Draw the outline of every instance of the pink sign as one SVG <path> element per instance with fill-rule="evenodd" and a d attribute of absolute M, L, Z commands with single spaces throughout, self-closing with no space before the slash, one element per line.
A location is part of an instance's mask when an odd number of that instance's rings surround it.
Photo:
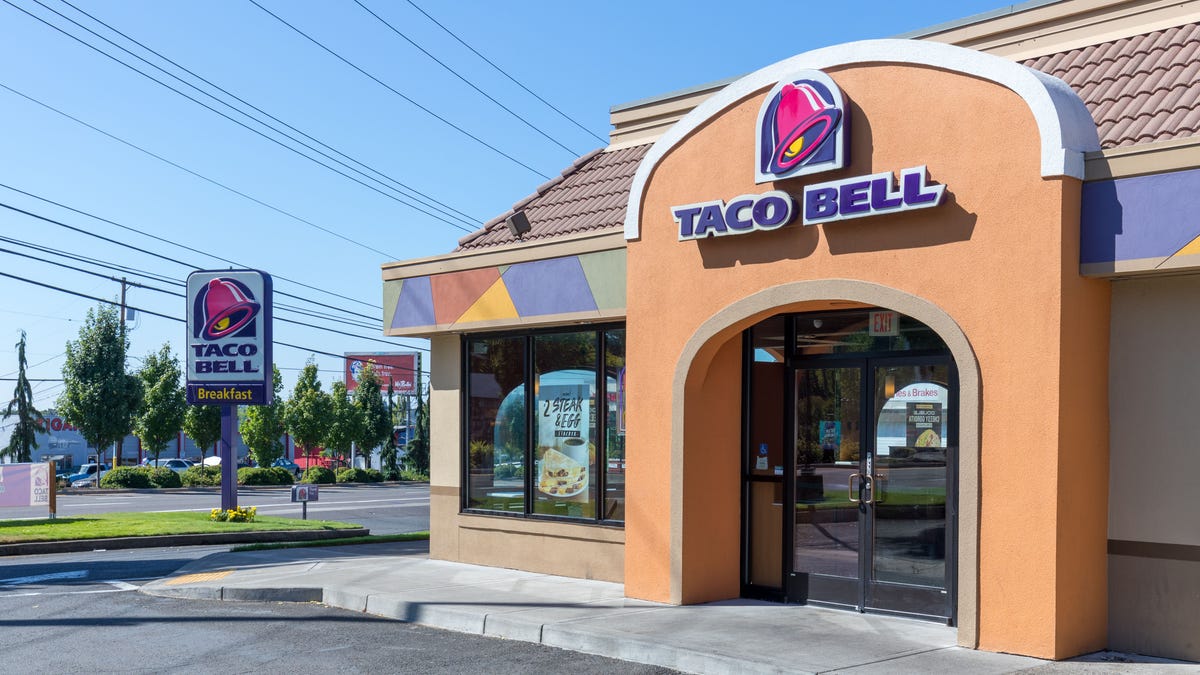
<path fill-rule="evenodd" d="M 51 485 L 48 464 L 0 464 L 0 507 L 49 506 Z"/>

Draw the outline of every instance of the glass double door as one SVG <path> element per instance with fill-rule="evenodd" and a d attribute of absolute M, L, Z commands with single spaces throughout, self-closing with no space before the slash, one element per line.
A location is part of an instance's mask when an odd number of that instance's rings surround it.
<path fill-rule="evenodd" d="M 794 488 L 785 497 L 795 508 L 784 509 L 784 593 L 787 600 L 840 606 L 865 611 L 894 612 L 953 622 L 954 537 L 956 394 L 954 372 L 947 357 L 902 357 L 796 361 L 786 370 L 791 390 L 785 405 L 793 411 L 784 431 L 794 439 Z"/>

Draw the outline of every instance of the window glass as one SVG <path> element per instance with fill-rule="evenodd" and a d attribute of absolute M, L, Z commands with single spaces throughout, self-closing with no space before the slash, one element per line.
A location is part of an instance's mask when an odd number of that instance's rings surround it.
<path fill-rule="evenodd" d="M 750 400 L 756 402 L 749 409 L 749 439 L 746 462 L 747 470 L 750 474 L 764 476 L 782 476 L 785 451 L 783 415 L 785 391 L 786 316 L 775 316 L 757 325 L 751 330 L 752 363 L 750 367 Z"/>
<path fill-rule="evenodd" d="M 471 508 L 523 513 L 525 500 L 524 462 L 526 441 L 525 388 L 525 339 L 517 337 L 473 340 L 468 343 L 467 420 L 467 506 Z"/>
<path fill-rule="evenodd" d="M 625 447 L 625 330 L 613 330 L 605 333 L 605 372 L 607 401 L 604 436 L 607 462 L 605 489 L 601 519 L 624 521 Z"/>
<path fill-rule="evenodd" d="M 595 474 L 598 413 L 596 395 L 598 333 L 590 332 L 541 334 L 534 337 L 535 388 L 533 476 L 534 514 L 592 518 L 596 516 L 598 481 Z"/>
<path fill-rule="evenodd" d="M 902 351 L 944 348 L 944 343 L 930 328 L 910 317 L 891 311 L 873 310 L 805 314 L 795 317 L 797 354 L 806 356 L 868 352 Z"/>

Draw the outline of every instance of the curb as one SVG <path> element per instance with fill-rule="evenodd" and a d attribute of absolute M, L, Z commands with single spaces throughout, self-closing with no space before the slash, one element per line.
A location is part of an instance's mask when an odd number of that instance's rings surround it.
<path fill-rule="evenodd" d="M 692 648 L 668 645 L 651 639 L 631 640 L 626 636 L 598 635 L 588 629 L 572 626 L 570 622 L 516 621 L 505 613 L 479 612 L 463 609 L 431 607 L 427 604 L 381 593 L 308 586 L 246 588 L 219 584 L 173 587 L 143 586 L 139 592 L 153 596 L 198 600 L 277 602 L 316 602 L 327 606 L 423 626 L 501 639 L 508 639 L 687 672 L 701 672 L 775 675 L 800 671 L 784 670 L 771 664 L 747 662 L 743 659 L 708 653 Z M 658 607 L 647 607 L 645 611 L 659 611 Z"/>
<path fill-rule="evenodd" d="M 9 556 L 73 552 L 120 549 L 248 543 L 310 541 L 365 536 L 369 535 L 369 529 L 364 528 L 332 530 L 296 530 L 190 534 L 35 542 L 8 544 L 0 544 L 0 557 Z"/>

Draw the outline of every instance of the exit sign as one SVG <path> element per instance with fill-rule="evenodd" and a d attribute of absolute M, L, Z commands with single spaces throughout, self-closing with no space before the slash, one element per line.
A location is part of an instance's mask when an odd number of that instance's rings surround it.
<path fill-rule="evenodd" d="M 870 312 L 869 319 L 870 323 L 869 330 L 869 336 L 899 336 L 899 315 L 897 312 L 885 311 L 878 311 L 876 312 Z"/>

